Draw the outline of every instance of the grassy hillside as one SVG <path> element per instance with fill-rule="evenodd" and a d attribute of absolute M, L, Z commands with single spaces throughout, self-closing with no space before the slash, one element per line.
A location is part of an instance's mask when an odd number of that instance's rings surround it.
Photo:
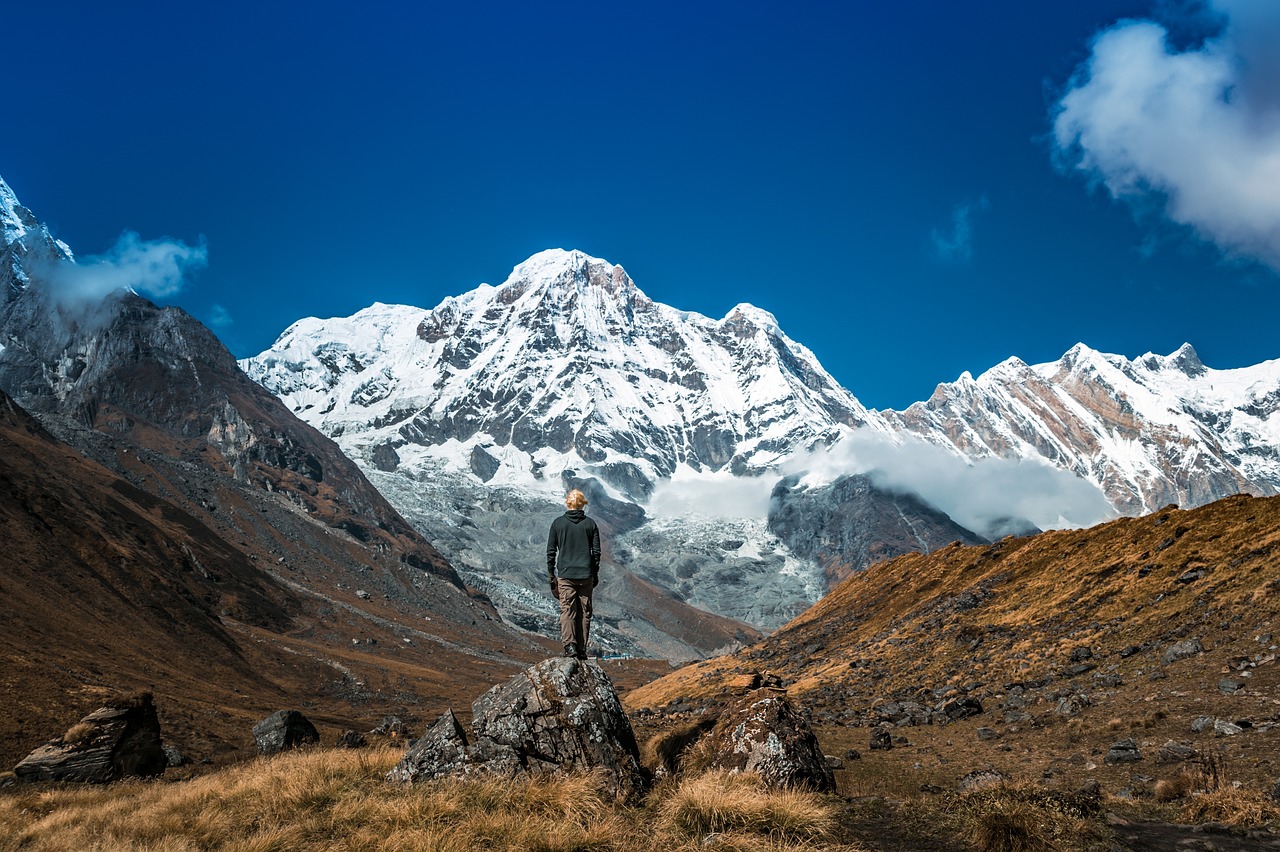
<path fill-rule="evenodd" d="M 1058 531 L 976 547 L 953 545 L 930 555 L 909 554 L 856 575 L 774 635 L 735 654 L 686 667 L 627 695 L 628 708 L 655 711 L 658 725 L 723 699 L 756 672 L 777 677 L 793 699 L 810 710 L 825 748 L 837 756 L 852 748 L 862 752 L 861 771 L 875 767 L 893 788 L 905 793 L 934 785 L 951 789 L 967 771 L 988 769 L 1069 789 L 1096 778 L 1109 790 L 1149 796 L 1158 780 L 1209 760 L 1250 789 L 1268 790 L 1280 774 L 1280 668 L 1274 662 L 1280 638 L 1280 499 L 1236 496 L 1187 512 L 1172 506 L 1146 517 L 1121 519 L 1088 530 Z M 894 721 L 895 749 L 870 751 L 870 737 L 877 724 Z M 1106 759 L 1114 743 L 1132 737 L 1142 759 L 1111 764 Z M 982 712 L 950 723 L 940 709 L 960 699 Z M 1180 643 L 1190 645 L 1191 656 L 1173 660 Z M 1212 727 L 1215 720 L 1238 723 L 1238 731 Z M 1210 720 L 1207 730 L 1192 730 L 1202 717 Z"/>

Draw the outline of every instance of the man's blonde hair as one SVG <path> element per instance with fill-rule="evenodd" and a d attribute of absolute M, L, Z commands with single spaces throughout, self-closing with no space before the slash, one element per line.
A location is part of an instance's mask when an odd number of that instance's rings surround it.
<path fill-rule="evenodd" d="M 573 489 L 566 494 L 565 503 L 566 507 L 572 510 L 579 510 L 584 508 L 589 503 L 583 492 L 577 489 Z"/>

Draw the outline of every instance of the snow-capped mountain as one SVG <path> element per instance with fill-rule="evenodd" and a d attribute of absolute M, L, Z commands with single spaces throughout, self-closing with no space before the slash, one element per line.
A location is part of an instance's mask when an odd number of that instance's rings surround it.
<path fill-rule="evenodd" d="M 460 568 L 519 586 L 532 584 L 528 563 L 541 522 L 570 482 L 595 481 L 611 496 L 662 512 L 618 531 L 616 553 L 635 574 L 697 606 L 763 627 L 775 627 L 826 592 L 833 575 L 791 546 L 806 537 L 822 554 L 854 534 L 869 555 L 839 567 L 857 571 L 897 532 L 840 528 L 850 518 L 890 518 L 910 507 L 903 529 L 925 529 L 930 503 L 949 512 L 967 506 L 979 536 L 1049 525 L 1094 523 L 1116 512 L 1135 513 L 1175 502 L 1192 506 L 1242 490 L 1265 495 L 1280 491 L 1280 361 L 1237 370 L 1206 369 L 1188 345 L 1168 357 L 1148 355 L 1133 361 L 1076 346 L 1058 362 L 1031 366 L 1013 358 L 975 379 L 966 374 L 905 411 L 869 411 L 764 311 L 741 304 L 720 321 L 655 303 L 638 289 L 622 268 L 577 252 L 550 250 L 519 265 L 501 286 L 484 285 L 430 309 L 377 304 L 348 318 L 297 321 L 270 349 L 240 365 L 301 417 L 336 439 L 415 525 L 439 531 L 447 554 Z M 779 523 L 809 501 L 827 507 L 843 477 L 864 472 L 873 476 L 863 509 L 828 506 L 834 525 L 818 533 Z M 975 508 L 977 482 L 940 475 L 939 457 L 979 478 L 989 504 Z M 667 497 L 700 482 L 693 508 L 673 516 Z M 753 517 L 721 511 L 747 492 L 760 498 Z M 1037 492 L 1038 517 L 1005 497 L 1020 489 Z M 1061 493 L 1089 507 L 1074 516 L 1053 505 Z M 905 547 L 939 547 L 956 534 L 934 533 Z M 791 488 L 772 488 L 783 476 L 805 471 Z M 894 498 L 903 491 L 921 495 L 925 505 Z M 894 465 L 915 477 L 898 478 Z"/>
<path fill-rule="evenodd" d="M 1189 343 L 1168 356 L 1148 354 L 1131 361 L 1121 356 L 1097 352 L 1081 344 L 1072 348 L 1059 361 L 1031 366 L 1013 357 L 974 379 L 967 373 L 954 383 L 939 385 L 931 398 L 900 412 L 882 412 L 890 424 L 970 460 L 991 457 L 1039 458 L 1098 485 L 1116 509 L 1125 514 L 1147 513 L 1171 502 L 1194 507 L 1240 491 L 1268 496 L 1280 492 L 1280 359 L 1238 369 L 1216 370 L 1205 366 Z"/>
<path fill-rule="evenodd" d="M 466 459 L 481 480 L 525 485 L 567 469 L 595 476 L 632 498 L 643 500 L 655 483 L 683 467 L 698 471 L 729 470 L 737 474 L 767 470 L 801 448 L 834 441 L 840 430 L 879 422 L 824 370 L 810 351 L 785 336 L 770 313 L 741 304 L 720 321 L 676 310 L 646 298 L 622 268 L 574 251 L 548 250 L 526 260 L 498 287 L 484 285 L 429 310 L 377 304 L 346 319 L 297 321 L 268 352 L 242 362 L 245 371 L 282 398 L 293 411 L 374 464 L 386 468 L 414 446 Z"/>

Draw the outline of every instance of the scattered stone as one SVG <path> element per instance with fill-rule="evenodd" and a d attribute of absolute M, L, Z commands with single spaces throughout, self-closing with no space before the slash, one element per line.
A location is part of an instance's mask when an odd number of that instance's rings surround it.
<path fill-rule="evenodd" d="M 1213 728 L 1216 735 L 1223 736 L 1232 736 L 1237 735 L 1243 732 L 1244 727 L 1236 723 L 1234 723 L 1224 720 L 1218 719 L 1214 721 Z"/>
<path fill-rule="evenodd" d="M 1080 663 L 1091 659 L 1094 655 L 1092 649 L 1087 646 L 1080 646 L 1073 649 L 1071 653 L 1070 658 L 1073 663 Z"/>
<path fill-rule="evenodd" d="M 184 765 L 188 762 L 185 756 L 177 747 L 165 744 L 161 746 L 164 753 L 167 767 L 179 767 Z"/>
<path fill-rule="evenodd" d="M 827 766 L 834 770 L 843 768 L 843 761 L 840 757 L 833 755 L 824 755 Z"/>
<path fill-rule="evenodd" d="M 1071 717 L 1079 714 L 1082 710 L 1091 705 L 1088 697 L 1082 694 L 1065 696 L 1061 698 L 1055 709 L 1055 713 L 1059 715 Z"/>
<path fill-rule="evenodd" d="M 597 664 L 559 657 L 545 660 L 480 696 L 473 704 L 470 739 L 450 710 L 410 747 L 403 758 L 388 774 L 388 780 L 410 783 L 441 777 L 483 773 L 513 778 L 600 770 L 610 792 L 621 797 L 638 790 L 642 784 L 639 755 L 633 730 L 607 675 Z"/>
<path fill-rule="evenodd" d="M 983 706 L 978 699 L 969 696 L 965 696 L 945 702 L 940 709 L 950 721 L 957 721 L 983 714 Z"/>
<path fill-rule="evenodd" d="M 252 730 L 253 736 L 259 752 L 264 755 L 270 755 L 307 745 L 317 744 L 320 738 L 317 729 L 302 713 L 296 710 L 282 710 L 274 713 L 255 724 Z"/>
<path fill-rule="evenodd" d="M 1174 644 L 1164 651 L 1161 662 L 1167 665 L 1171 663 L 1198 655 L 1204 651 L 1201 641 L 1197 638 L 1191 638 Z"/>
<path fill-rule="evenodd" d="M 368 600 L 372 597 L 368 591 L 362 589 L 358 589 L 356 592 L 357 597 L 362 600 Z"/>
<path fill-rule="evenodd" d="M 882 729 L 876 729 L 871 732 L 869 746 L 870 750 L 891 750 L 893 747 L 893 740 L 891 735 L 888 730 Z"/>
<path fill-rule="evenodd" d="M 1207 575 L 1207 571 L 1202 568 L 1197 568 L 1185 572 L 1176 578 L 1176 582 L 1184 584 L 1188 584 L 1202 579 Z"/>
<path fill-rule="evenodd" d="M 847 760 L 861 760 L 861 754 L 858 750 L 850 748 L 846 751 L 844 757 Z"/>
<path fill-rule="evenodd" d="M 70 781 L 90 783 L 107 783 L 129 776 L 153 777 L 164 773 L 168 761 L 161 743 L 160 727 L 152 694 L 144 693 L 120 699 L 87 715 L 59 738 L 37 748 L 16 765 L 14 773 L 21 781 Z"/>
<path fill-rule="evenodd" d="M 1000 735 L 998 731 L 992 728 L 986 726 L 977 728 L 977 736 L 979 740 L 987 741 L 997 739 Z"/>
<path fill-rule="evenodd" d="M 1225 695 L 1233 695 L 1243 689 L 1245 685 L 1243 681 L 1227 678 L 1222 678 L 1218 683 L 1218 691 Z"/>
<path fill-rule="evenodd" d="M 1136 645 L 1132 645 L 1122 649 L 1119 653 L 1120 657 L 1127 658 L 1140 652 L 1142 648 Z"/>
<path fill-rule="evenodd" d="M 1079 663 L 1064 668 L 1063 673 L 1067 678 L 1076 677 L 1094 670 L 1098 667 L 1094 664 L 1090 663 Z"/>
<path fill-rule="evenodd" d="M 369 732 L 371 734 L 384 736 L 394 739 L 409 739 L 411 735 L 406 725 L 399 717 L 393 715 L 389 715 L 384 717 L 381 723 Z"/>
<path fill-rule="evenodd" d="M 967 773 L 959 779 L 958 788 L 961 792 L 967 792 L 994 787 L 1005 783 L 1009 780 L 1008 776 L 991 769 L 980 769 Z"/>
<path fill-rule="evenodd" d="M 1214 721 L 1213 717 L 1201 715 L 1195 718 L 1191 724 L 1191 730 L 1196 733 L 1200 733 L 1210 729 L 1214 726 Z"/>
<path fill-rule="evenodd" d="M 1183 762 L 1199 758 L 1200 754 L 1197 750 L 1189 745 L 1170 740 L 1163 745 L 1157 755 L 1157 763 L 1164 763 Z"/>
<path fill-rule="evenodd" d="M 339 737 L 336 744 L 336 747 L 354 749 L 364 747 L 367 743 L 365 735 L 353 730 L 349 729 L 343 732 Z"/>
<path fill-rule="evenodd" d="M 1113 743 L 1104 759 L 1104 763 L 1108 765 L 1114 765 L 1118 763 L 1135 762 L 1142 760 L 1142 756 L 1135 740 L 1129 738 Z"/>

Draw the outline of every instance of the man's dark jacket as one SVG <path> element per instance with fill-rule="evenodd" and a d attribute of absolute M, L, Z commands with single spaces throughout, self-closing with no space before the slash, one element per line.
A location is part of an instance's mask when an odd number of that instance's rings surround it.
<path fill-rule="evenodd" d="M 601 551 L 599 531 L 594 521 L 581 510 L 568 510 L 552 522 L 547 543 L 547 566 L 549 575 L 555 574 L 564 579 L 582 579 L 593 578 L 598 574 Z"/>

